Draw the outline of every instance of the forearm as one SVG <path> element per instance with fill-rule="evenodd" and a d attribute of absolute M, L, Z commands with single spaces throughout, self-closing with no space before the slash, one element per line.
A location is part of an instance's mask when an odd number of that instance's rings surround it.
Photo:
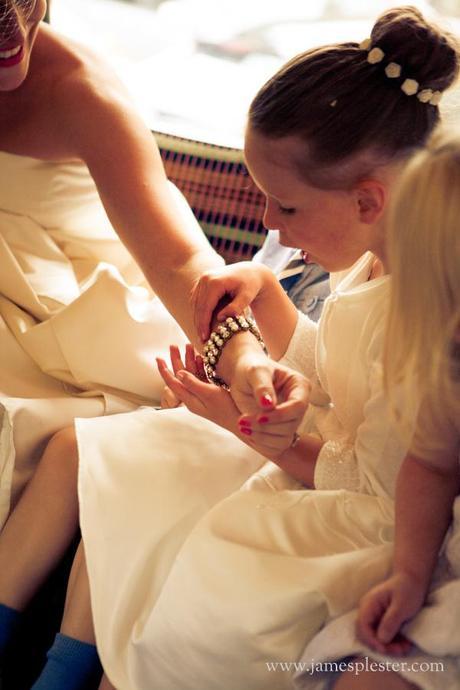
<path fill-rule="evenodd" d="M 323 445 L 322 441 L 308 434 L 301 436 L 293 448 L 291 447 L 284 451 L 278 459 L 272 460 L 283 470 L 309 488 L 314 488 L 314 476 L 316 461 Z"/>
<path fill-rule="evenodd" d="M 167 180 L 159 180 L 147 193 L 145 189 L 138 200 L 133 194 L 132 207 L 139 209 L 131 214 L 129 226 L 125 222 L 124 215 L 111 200 L 112 194 L 108 197 L 101 196 L 111 222 L 122 240 L 141 268 L 147 280 L 157 295 L 196 346 L 200 344 L 194 323 L 190 299 L 192 288 L 205 271 L 222 266 L 224 262 L 212 249 L 189 209 L 189 214 L 185 215 L 178 209 Z"/>
<path fill-rule="evenodd" d="M 263 273 L 263 287 L 251 305 L 251 309 L 254 315 L 271 357 L 275 360 L 280 359 L 286 351 L 295 329 L 297 323 L 298 313 L 295 307 L 284 291 L 276 277 L 268 267 L 260 266 Z"/>
<path fill-rule="evenodd" d="M 403 572 L 409 574 L 420 583 L 423 588 L 428 589 L 431 578 L 445 534 L 452 518 L 452 504 L 459 490 L 459 481 L 457 468 L 452 472 L 439 472 L 412 456 L 407 456 L 403 464 L 398 478 L 396 496 L 396 525 L 394 567 L 395 572 Z"/>
<path fill-rule="evenodd" d="M 264 266 L 258 266 L 261 276 L 263 286 L 257 297 L 251 304 L 251 310 L 255 318 L 271 359 L 278 360 L 285 352 L 291 339 L 296 326 L 298 315 L 297 310 L 287 296 L 274 275 L 270 269 Z M 236 367 L 241 358 L 246 354 L 254 363 L 257 367 L 257 362 L 266 363 L 260 346 L 255 337 L 249 333 L 241 333 L 231 339 L 222 352 L 217 371 L 220 377 L 227 382 L 231 381 Z M 211 328 L 215 329 L 219 323 L 214 317 Z M 219 304 L 214 313 L 218 314 L 223 304 Z"/>
<path fill-rule="evenodd" d="M 223 266 L 223 261 L 210 246 L 186 202 L 175 191 L 167 180 L 156 142 L 142 121 L 132 109 L 128 100 L 116 84 L 106 86 L 98 82 L 89 86 L 83 80 L 72 88 L 73 100 L 66 104 L 66 112 L 60 126 L 69 132 L 70 145 L 86 163 L 93 178 L 110 221 L 122 241 L 140 266 L 148 282 L 193 342 L 197 343 L 190 300 L 192 287 L 204 271 Z M 77 102 L 84 116 L 75 119 L 74 112 Z"/>

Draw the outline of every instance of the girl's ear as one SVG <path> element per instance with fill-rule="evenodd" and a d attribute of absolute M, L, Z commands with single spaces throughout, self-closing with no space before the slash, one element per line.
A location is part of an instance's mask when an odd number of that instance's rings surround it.
<path fill-rule="evenodd" d="M 355 194 L 360 222 L 371 225 L 375 224 L 382 216 L 385 209 L 387 198 L 387 193 L 385 185 L 381 182 L 373 179 L 365 180 L 358 183 L 355 188 Z"/>

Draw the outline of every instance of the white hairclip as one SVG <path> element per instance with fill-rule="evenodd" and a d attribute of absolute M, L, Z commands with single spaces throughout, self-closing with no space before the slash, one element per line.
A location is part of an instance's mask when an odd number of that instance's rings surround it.
<path fill-rule="evenodd" d="M 385 69 L 385 73 L 388 78 L 398 78 L 401 74 L 401 66 L 398 64 L 394 62 L 390 62 L 386 67 Z"/>
<path fill-rule="evenodd" d="M 369 50 L 371 46 L 371 40 L 370 38 L 366 38 L 359 44 L 359 48 L 363 50 L 369 51 Z"/>
<path fill-rule="evenodd" d="M 433 92 L 430 88 L 419 90 L 420 84 L 414 79 L 406 78 L 400 86 L 401 90 L 408 96 L 417 95 L 418 100 L 422 103 L 437 106 L 441 100 L 442 92 L 438 91 Z M 359 44 L 359 48 L 368 52 L 367 59 L 368 63 L 374 65 L 380 63 L 383 59 L 385 55 L 384 51 L 380 48 L 376 46 L 372 47 L 372 42 L 370 38 L 366 38 Z M 384 69 L 385 75 L 390 79 L 400 78 L 402 71 L 402 66 L 394 62 L 389 62 Z"/>
<path fill-rule="evenodd" d="M 384 56 L 384 52 L 379 48 L 378 47 L 374 47 L 369 51 L 367 59 L 368 63 L 372 64 L 376 64 L 382 61 Z"/>
<path fill-rule="evenodd" d="M 401 85 L 401 89 L 406 95 L 411 96 L 415 95 L 418 91 L 419 87 L 419 83 L 416 80 L 412 79 L 405 79 L 405 80 Z"/>
<path fill-rule="evenodd" d="M 417 99 L 423 103 L 429 103 L 431 99 L 433 96 L 433 91 L 430 89 L 424 89 L 417 93 Z"/>
<path fill-rule="evenodd" d="M 429 101 L 429 104 L 434 106 L 438 106 L 442 97 L 442 92 L 438 91 L 435 91 Z"/>

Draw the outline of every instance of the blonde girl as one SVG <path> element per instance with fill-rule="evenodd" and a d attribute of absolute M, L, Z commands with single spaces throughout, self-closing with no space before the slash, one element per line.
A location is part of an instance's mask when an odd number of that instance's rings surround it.
<path fill-rule="evenodd" d="M 383 653 L 402 653 L 408 649 L 405 640 L 397 637 L 402 625 L 418 613 L 426 599 L 444 537 L 451 521 L 454 503 L 460 487 L 460 195 L 460 136 L 458 132 L 436 136 L 428 150 L 418 155 L 408 168 L 398 192 L 392 212 L 387 256 L 393 273 L 390 315 L 385 354 L 385 375 L 388 392 L 403 388 L 404 401 L 422 401 L 411 449 L 402 466 L 397 485 L 396 504 L 396 540 L 392 576 L 369 592 L 362 600 L 358 620 L 358 634 L 369 646 Z M 454 529 L 447 542 L 445 553 L 452 574 L 460 576 L 460 558 L 454 547 L 460 536 Z M 446 609 L 445 628 L 451 634 L 449 623 L 454 613 Z M 402 422 L 406 422 L 405 407 L 399 413 Z M 460 654 L 460 636 L 456 633 L 455 642 Z M 453 641 L 451 636 L 445 645 L 451 649 Z M 417 617 L 410 629 L 417 631 Z"/>

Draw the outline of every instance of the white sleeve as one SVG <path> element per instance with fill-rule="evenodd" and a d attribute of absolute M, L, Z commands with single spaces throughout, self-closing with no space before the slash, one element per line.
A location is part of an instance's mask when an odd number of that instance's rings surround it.
<path fill-rule="evenodd" d="M 296 326 L 286 351 L 278 363 L 293 369 L 312 379 L 316 375 L 315 354 L 318 325 L 307 316 L 298 310 L 298 316 Z"/>
<path fill-rule="evenodd" d="M 363 420 L 358 427 L 354 441 L 329 440 L 325 442 L 319 454 L 315 468 L 314 483 L 316 489 L 345 489 L 362 493 L 384 496 L 394 498 L 396 480 L 400 465 L 408 449 L 407 444 L 402 441 L 395 423 L 390 416 L 383 390 L 382 366 L 376 362 L 370 367 L 369 380 L 370 394 L 363 411 Z"/>

